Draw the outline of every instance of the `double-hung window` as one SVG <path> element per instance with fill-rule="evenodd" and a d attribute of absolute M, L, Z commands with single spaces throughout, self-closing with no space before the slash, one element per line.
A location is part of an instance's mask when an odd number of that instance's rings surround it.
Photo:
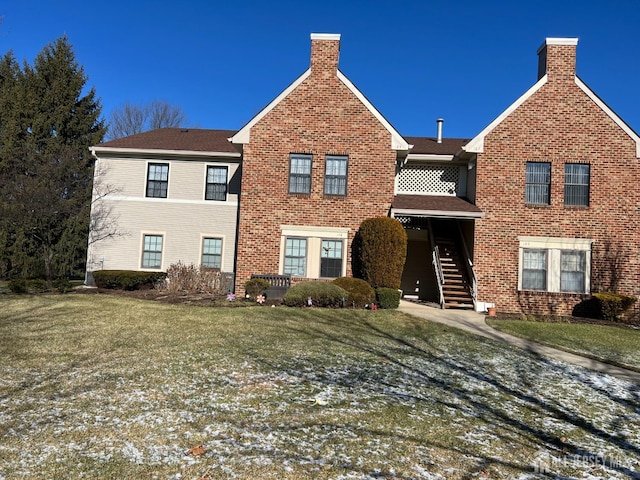
<path fill-rule="evenodd" d="M 291 154 L 290 159 L 289 189 L 289 193 L 298 194 L 310 194 L 311 190 L 311 181 L 312 159 L 312 155 L 295 154 Z"/>
<path fill-rule="evenodd" d="M 161 268 L 162 259 L 163 237 L 162 235 L 149 235 L 145 234 L 143 238 L 143 251 L 141 264 L 142 268 Z"/>
<path fill-rule="evenodd" d="M 325 195 L 346 195 L 348 156 L 327 156 L 326 158 L 324 192 Z"/>
<path fill-rule="evenodd" d="M 167 198 L 169 168 L 169 164 L 165 163 L 149 163 L 148 165 L 146 197 L 161 198 Z"/>
<path fill-rule="evenodd" d="M 535 205 L 546 205 L 550 204 L 551 163 L 546 162 L 526 162 L 525 194 L 525 203 Z"/>
<path fill-rule="evenodd" d="M 562 293 L 588 293 L 590 289 L 590 271 L 591 249 L 593 240 L 576 238 L 536 237 L 519 237 L 520 243 L 520 253 L 519 290 L 527 290 Z"/>
<path fill-rule="evenodd" d="M 306 276 L 307 249 L 307 238 L 286 238 L 285 247 L 284 266 L 283 273 L 295 276 Z"/>
<path fill-rule="evenodd" d="M 208 166 L 206 179 L 205 200 L 225 201 L 227 197 L 227 178 L 228 168 L 225 166 Z"/>
<path fill-rule="evenodd" d="M 342 240 L 322 240 L 322 246 L 320 264 L 320 277 L 335 278 L 342 276 L 343 245 Z"/>
<path fill-rule="evenodd" d="M 566 163 L 565 166 L 564 204 L 567 206 L 589 206 L 590 164 Z"/>
<path fill-rule="evenodd" d="M 221 268 L 222 250 L 222 238 L 204 238 L 203 241 L 202 258 L 201 262 L 202 266 L 219 269 Z"/>
<path fill-rule="evenodd" d="M 531 249 L 524 249 L 522 263 L 523 261 L 522 272 L 522 289 L 527 290 L 541 290 L 543 291 L 547 289 L 547 250 Z"/>

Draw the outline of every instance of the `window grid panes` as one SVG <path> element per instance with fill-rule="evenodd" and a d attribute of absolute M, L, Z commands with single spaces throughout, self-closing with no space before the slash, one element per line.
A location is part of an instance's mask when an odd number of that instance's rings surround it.
<path fill-rule="evenodd" d="M 563 250 L 561 253 L 561 269 L 560 290 L 563 292 L 585 292 L 585 253 L 582 251 L 571 251 Z"/>
<path fill-rule="evenodd" d="M 142 265 L 143 268 L 160 268 L 162 259 L 162 249 L 163 239 L 162 235 L 144 235 Z"/>
<path fill-rule="evenodd" d="M 306 262 L 307 240 L 299 238 L 287 238 L 285 244 L 284 272 L 282 273 L 297 276 L 306 276 Z"/>
<path fill-rule="evenodd" d="M 325 174 L 324 195 L 346 195 L 347 173 L 348 156 L 326 156 L 326 163 Z"/>
<path fill-rule="evenodd" d="M 218 238 L 204 238 L 203 240 L 202 265 L 206 267 L 221 269 L 222 247 L 222 239 Z"/>
<path fill-rule="evenodd" d="M 522 285 L 522 289 L 527 290 L 541 290 L 543 291 L 547 289 L 547 250 L 540 250 L 524 249 L 523 254 Z"/>
<path fill-rule="evenodd" d="M 564 200 L 565 205 L 572 206 L 589 206 L 589 200 L 590 168 L 588 164 L 565 164 L 565 177 Z"/>
<path fill-rule="evenodd" d="M 546 205 L 550 204 L 550 186 L 551 164 L 546 162 L 527 162 L 526 167 L 526 181 L 525 202 L 528 204 L 537 204 Z"/>
<path fill-rule="evenodd" d="M 335 278 L 340 277 L 342 273 L 343 244 L 342 241 L 336 240 L 322 240 L 321 263 L 320 277 Z"/>
<path fill-rule="evenodd" d="M 206 186 L 205 199 L 210 200 L 225 201 L 227 194 L 227 174 L 228 170 L 227 167 L 208 166 L 207 171 Z"/>
<path fill-rule="evenodd" d="M 147 185 L 146 196 L 156 198 L 167 198 L 169 164 L 161 164 L 149 163 L 148 168 Z"/>
<path fill-rule="evenodd" d="M 292 155 L 290 159 L 289 193 L 309 194 L 311 190 L 311 171 L 312 159 L 311 155 Z"/>

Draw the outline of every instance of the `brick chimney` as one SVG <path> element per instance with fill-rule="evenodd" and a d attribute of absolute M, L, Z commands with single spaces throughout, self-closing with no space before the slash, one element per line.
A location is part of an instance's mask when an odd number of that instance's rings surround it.
<path fill-rule="evenodd" d="M 337 71 L 340 46 L 340 34 L 333 34 L 311 33 L 311 72 L 316 74 L 320 73 L 330 75 L 335 75 Z"/>
<path fill-rule="evenodd" d="M 574 78 L 576 71 L 576 47 L 578 42 L 578 38 L 546 38 L 545 42 L 538 50 L 539 61 L 538 66 L 538 79 L 542 78 L 546 73 L 550 79 L 554 78 L 567 77 Z"/>

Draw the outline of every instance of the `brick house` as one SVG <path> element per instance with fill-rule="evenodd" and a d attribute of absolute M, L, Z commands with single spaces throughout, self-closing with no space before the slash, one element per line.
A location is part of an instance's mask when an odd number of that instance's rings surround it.
<path fill-rule="evenodd" d="M 408 254 L 402 281 L 403 293 L 451 307 L 483 308 L 492 302 L 502 311 L 568 313 L 592 291 L 612 289 L 638 295 L 640 236 L 638 231 L 640 138 L 575 75 L 576 39 L 548 39 L 539 51 L 539 81 L 473 139 L 443 138 L 440 120 L 436 137 L 402 137 L 338 68 L 340 35 L 311 34 L 311 67 L 238 131 L 168 129 L 155 131 L 101 144 L 92 149 L 99 165 L 108 166 L 106 178 L 125 192 L 107 198 L 129 235 L 90 245 L 87 271 L 103 268 L 164 270 L 178 260 L 188 263 L 219 262 L 218 268 L 235 273 L 237 293 L 252 274 L 288 274 L 296 281 L 351 276 L 351 243 L 361 221 L 372 216 L 393 216 L 403 223 L 408 233 Z"/>

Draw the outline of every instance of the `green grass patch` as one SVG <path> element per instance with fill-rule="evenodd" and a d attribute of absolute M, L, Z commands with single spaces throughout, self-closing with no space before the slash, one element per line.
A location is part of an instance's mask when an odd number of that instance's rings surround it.
<path fill-rule="evenodd" d="M 163 304 L 112 295 L 4 296 L 0 311 L 0 478 L 133 478 L 286 478 L 290 479 L 387 478 L 529 478 L 538 459 L 557 458 L 552 471 L 562 477 L 628 478 L 628 472 L 640 471 L 640 410 L 636 386 L 614 378 L 540 358 L 507 345 L 394 311 L 273 307 L 213 308 Z M 603 454 L 619 463 L 606 466 L 566 459 L 566 455 Z M 197 457 L 187 453 L 198 444 L 207 450 Z"/>
<path fill-rule="evenodd" d="M 554 347 L 607 362 L 628 367 L 640 371 L 640 330 L 624 327 L 608 326 L 588 324 L 535 322 L 515 320 L 498 320 L 487 318 L 487 323 L 498 330 Z"/>

